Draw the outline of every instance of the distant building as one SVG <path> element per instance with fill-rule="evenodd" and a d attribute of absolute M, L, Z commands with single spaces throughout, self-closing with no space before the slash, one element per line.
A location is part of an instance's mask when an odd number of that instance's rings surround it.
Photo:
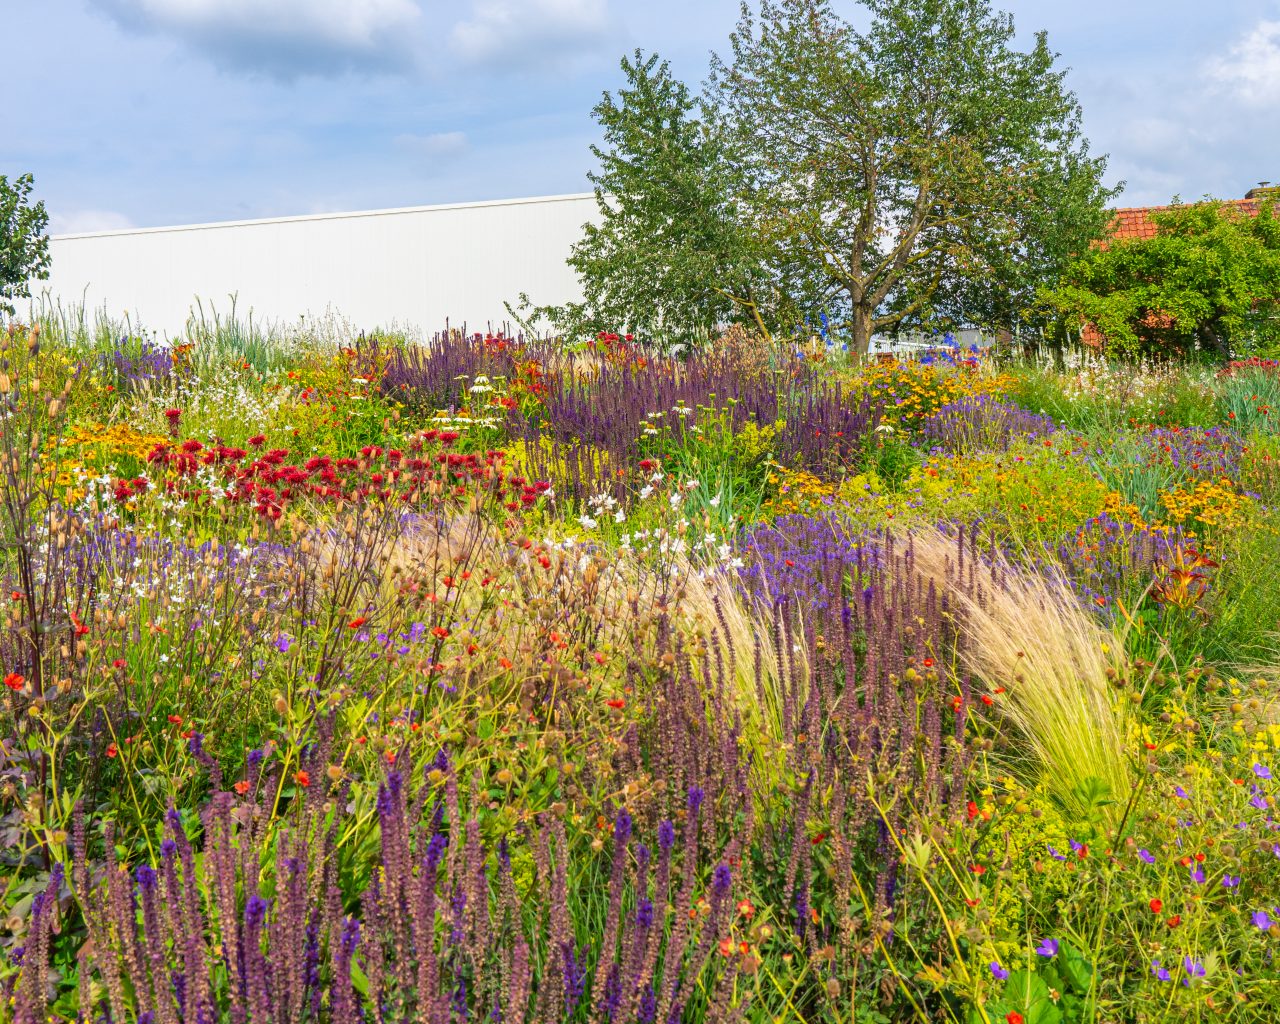
<path fill-rule="evenodd" d="M 170 338 L 180 338 L 196 301 L 226 317 L 234 294 L 237 317 L 253 316 L 254 323 L 287 325 L 337 312 L 361 330 L 394 325 L 430 332 L 449 325 L 483 331 L 506 318 L 505 302 L 516 306 L 523 292 L 536 304 L 557 305 L 582 298 L 578 281 L 566 261 L 586 222 L 598 219 L 596 198 L 591 193 L 570 195 L 54 236 L 51 240 L 52 267 L 49 281 L 32 283 L 32 292 L 68 306 L 122 316 Z"/>

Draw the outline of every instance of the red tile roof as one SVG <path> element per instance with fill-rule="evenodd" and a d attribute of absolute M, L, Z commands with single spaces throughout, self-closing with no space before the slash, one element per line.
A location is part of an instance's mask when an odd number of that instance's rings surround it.
<path fill-rule="evenodd" d="M 1115 211 L 1110 233 L 1111 239 L 1126 241 L 1131 240 L 1145 240 L 1156 236 L 1157 232 L 1156 226 L 1151 219 L 1151 215 L 1169 210 L 1170 205 L 1152 207 L 1119 209 Z M 1260 204 L 1258 199 L 1225 200 L 1225 206 L 1235 207 L 1248 216 L 1255 216 L 1259 213 Z"/>

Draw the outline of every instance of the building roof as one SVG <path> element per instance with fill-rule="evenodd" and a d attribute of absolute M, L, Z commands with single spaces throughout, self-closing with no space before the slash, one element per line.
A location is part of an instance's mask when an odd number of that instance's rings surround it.
<path fill-rule="evenodd" d="M 1114 211 L 1114 216 L 1109 234 L 1110 239 L 1118 241 L 1143 240 L 1155 237 L 1157 233 L 1156 226 L 1150 215 L 1172 209 L 1167 205 L 1163 206 L 1118 209 Z M 1249 216 L 1257 216 L 1260 208 L 1259 197 L 1223 201 L 1225 206 L 1237 208 L 1243 213 Z"/>

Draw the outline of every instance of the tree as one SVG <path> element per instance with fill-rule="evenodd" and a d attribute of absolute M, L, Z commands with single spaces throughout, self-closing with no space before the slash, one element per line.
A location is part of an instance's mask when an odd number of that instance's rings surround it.
<path fill-rule="evenodd" d="M 836 314 L 857 353 L 865 353 L 873 333 L 936 320 L 1010 327 L 1044 281 L 1054 280 L 1066 261 L 1101 233 L 1109 193 L 1101 184 L 1106 159 L 1091 158 L 1080 132 L 1080 108 L 1041 32 L 1029 53 L 1012 49 L 1013 21 L 1008 15 L 993 13 L 987 0 L 861 0 L 872 16 L 865 32 L 837 16 L 827 0 L 761 0 L 758 16 L 744 0 L 729 59 L 714 58 L 709 92 L 735 158 L 742 162 L 743 195 L 784 291 L 801 305 Z"/>
<path fill-rule="evenodd" d="M 15 309 L 10 299 L 30 297 L 29 284 L 30 280 L 47 278 L 50 264 L 47 233 L 48 216 L 42 201 L 31 205 L 29 199 L 34 180 L 30 174 L 23 174 L 11 183 L 5 175 L 0 175 L 0 311 L 13 316 Z"/>
<path fill-rule="evenodd" d="M 745 214 L 736 196 L 731 164 L 726 158 L 723 141 L 701 114 L 699 101 L 671 73 L 668 63 L 638 50 L 620 63 L 628 84 L 614 96 L 607 92 L 592 114 L 603 129 L 604 145 L 591 147 L 600 167 L 590 175 L 599 207 L 600 222 L 587 225 L 568 262 L 581 278 L 585 302 L 541 311 L 559 326 L 586 332 L 628 330 L 644 338 L 688 339 L 711 330 L 719 322 L 742 316 L 766 331 L 768 281 Z"/>
<path fill-rule="evenodd" d="M 1280 222 L 1275 215 L 1275 201 L 1264 201 L 1256 218 L 1232 204 L 1210 200 L 1188 205 L 1176 203 L 1166 211 L 1151 214 L 1158 233 L 1153 238 L 1116 241 L 1086 253 L 1071 264 L 1059 286 L 1044 293 L 1044 305 L 1072 323 L 1092 323 L 1114 348 L 1130 352 L 1187 350 L 1196 346 L 1226 357 L 1234 348 L 1280 343 Z"/>

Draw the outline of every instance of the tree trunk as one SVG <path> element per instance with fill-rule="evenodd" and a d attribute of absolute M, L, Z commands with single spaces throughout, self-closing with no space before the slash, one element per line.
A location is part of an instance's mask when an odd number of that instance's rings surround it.
<path fill-rule="evenodd" d="M 869 350 L 873 331 L 874 317 L 874 310 L 869 306 L 861 304 L 853 306 L 851 320 L 851 351 L 858 361 L 864 360 Z"/>

